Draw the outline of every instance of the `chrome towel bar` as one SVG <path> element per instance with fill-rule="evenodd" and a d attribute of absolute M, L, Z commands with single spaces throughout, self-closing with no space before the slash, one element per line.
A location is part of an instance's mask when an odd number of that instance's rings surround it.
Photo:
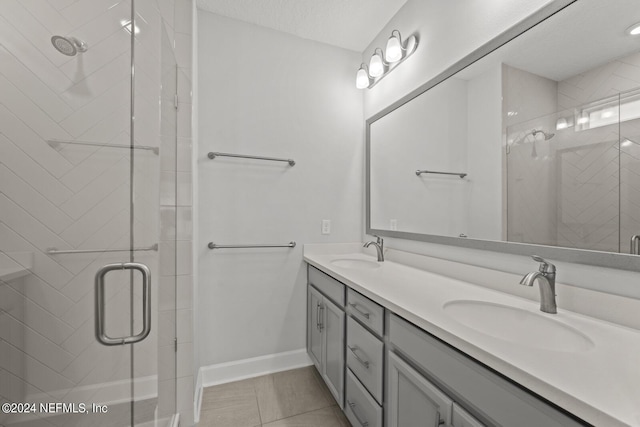
<path fill-rule="evenodd" d="M 242 158 L 262 160 L 283 162 L 287 162 L 291 166 L 295 166 L 295 161 L 292 159 L 273 158 L 269 157 L 258 156 L 254 156 L 235 154 L 216 152 L 208 152 L 208 159 L 214 159 L 217 157 L 227 157 Z"/>
<path fill-rule="evenodd" d="M 468 175 L 466 174 L 468 173 L 447 172 L 443 172 L 426 170 L 418 170 L 415 172 L 417 176 L 419 176 L 424 173 L 425 174 L 433 174 L 452 175 L 457 175 L 461 178 L 463 178 Z"/>
<path fill-rule="evenodd" d="M 138 145 L 131 147 L 133 146 L 122 144 L 108 144 L 92 142 L 84 141 L 69 141 L 52 139 L 47 141 L 51 146 L 59 144 L 66 144 L 75 145 L 92 146 L 114 148 L 134 149 L 141 150 L 147 150 L 152 151 L 155 155 L 159 154 L 159 147 L 145 146 Z"/>
<path fill-rule="evenodd" d="M 148 247 L 143 247 L 128 249 L 130 248 L 106 249 L 97 249 L 75 250 L 58 250 L 55 248 L 51 248 L 47 249 L 46 253 L 50 255 L 65 254 L 74 254 L 91 253 L 114 252 L 139 251 L 158 251 L 158 243 Z"/>
<path fill-rule="evenodd" d="M 297 245 L 295 241 L 292 241 L 287 244 L 260 244 L 226 245 L 219 245 L 209 241 L 208 245 L 207 245 L 209 249 L 227 249 L 250 248 L 279 248 L 284 247 L 293 248 Z"/>

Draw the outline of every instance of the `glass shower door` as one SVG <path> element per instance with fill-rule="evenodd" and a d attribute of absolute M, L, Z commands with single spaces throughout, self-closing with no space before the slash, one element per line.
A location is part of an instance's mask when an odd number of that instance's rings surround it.
<path fill-rule="evenodd" d="M 0 426 L 87 426 L 168 425 L 175 410 L 175 351 L 166 351 L 175 338 L 175 273 L 172 278 L 169 260 L 161 270 L 159 259 L 171 260 L 171 235 L 160 224 L 160 168 L 170 150 L 160 144 L 160 114 L 157 100 L 160 87 L 160 34 L 162 23 L 155 2 L 148 0 L 102 2 L 96 0 L 25 2 L 10 0 L 0 3 L 0 221 Z"/>

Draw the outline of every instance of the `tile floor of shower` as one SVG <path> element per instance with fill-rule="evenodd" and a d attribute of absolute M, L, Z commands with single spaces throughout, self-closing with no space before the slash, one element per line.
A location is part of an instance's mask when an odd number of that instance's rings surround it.
<path fill-rule="evenodd" d="M 351 427 L 349 423 L 314 367 L 310 366 L 206 388 L 203 393 L 199 427 Z"/>

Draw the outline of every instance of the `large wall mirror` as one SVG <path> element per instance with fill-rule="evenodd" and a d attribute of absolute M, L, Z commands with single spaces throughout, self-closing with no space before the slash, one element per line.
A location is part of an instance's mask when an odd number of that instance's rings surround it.
<path fill-rule="evenodd" d="M 637 0 L 556 1 L 492 41 L 417 90 L 367 120 L 367 233 L 521 254 L 537 253 L 555 259 L 640 271 L 637 252 L 640 232 L 640 34 L 634 35 L 633 25 L 640 24 L 640 8 Z"/>

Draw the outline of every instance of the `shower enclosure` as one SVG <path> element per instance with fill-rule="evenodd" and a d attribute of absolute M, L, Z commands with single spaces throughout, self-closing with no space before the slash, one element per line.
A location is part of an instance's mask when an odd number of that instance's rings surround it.
<path fill-rule="evenodd" d="M 579 104 L 569 109 L 538 117 L 507 127 L 506 134 L 509 147 L 507 154 L 508 221 L 507 236 L 509 241 L 513 241 L 619 253 L 637 253 L 640 230 L 638 171 L 640 167 L 640 89 L 632 89 L 614 95 Z"/>
<path fill-rule="evenodd" d="M 176 262 L 175 225 L 160 216 L 176 210 L 176 184 L 176 103 L 177 70 L 173 44 L 167 32 L 158 1 L 152 0 L 48 0 L 34 1 L 2 0 L 0 8 L 0 255 L 0 426 L 176 426 Z"/>

